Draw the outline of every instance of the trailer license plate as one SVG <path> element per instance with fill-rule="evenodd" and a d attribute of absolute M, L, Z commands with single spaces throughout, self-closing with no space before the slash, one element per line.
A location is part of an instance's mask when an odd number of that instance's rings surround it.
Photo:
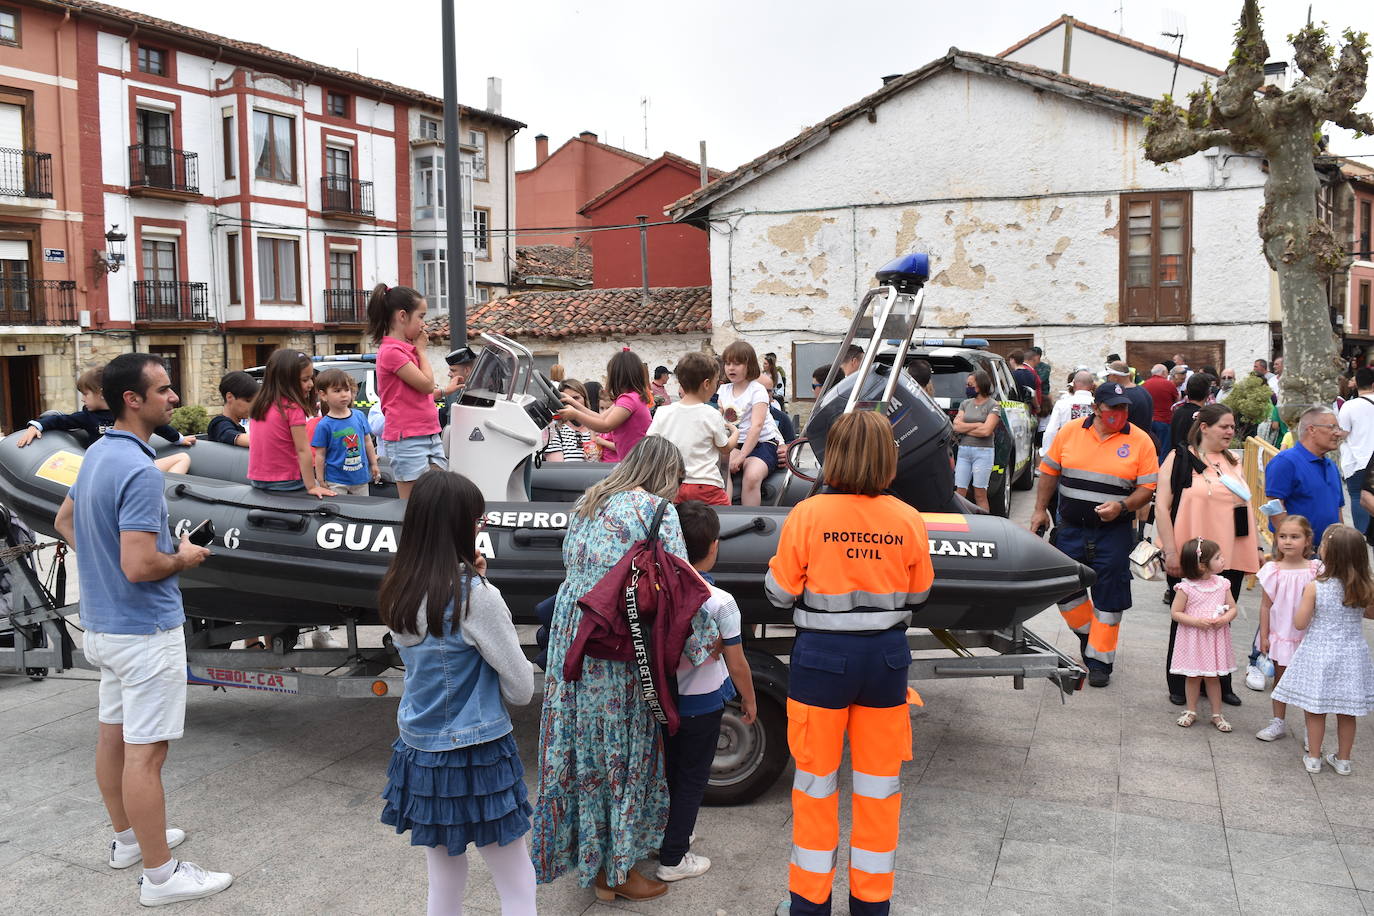
<path fill-rule="evenodd" d="M 189 684 L 243 688 L 289 694 L 299 694 L 298 678 L 294 675 L 271 671 L 260 671 L 242 670 L 210 666 L 188 665 L 187 680 Z"/>

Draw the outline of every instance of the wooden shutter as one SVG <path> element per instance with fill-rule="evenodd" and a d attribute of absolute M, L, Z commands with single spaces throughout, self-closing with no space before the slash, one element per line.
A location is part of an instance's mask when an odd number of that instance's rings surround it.
<path fill-rule="evenodd" d="M 1191 194 L 1187 192 L 1157 192 L 1122 195 L 1120 201 L 1120 321 L 1124 324 L 1181 324 L 1190 322 L 1191 260 Z"/>

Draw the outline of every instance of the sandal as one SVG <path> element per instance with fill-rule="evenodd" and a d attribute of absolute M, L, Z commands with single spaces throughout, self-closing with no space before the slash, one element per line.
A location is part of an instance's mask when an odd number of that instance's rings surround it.
<path fill-rule="evenodd" d="M 1197 713 L 1193 710 L 1187 710 L 1178 717 L 1176 724 L 1181 727 L 1188 728 L 1194 724 L 1197 718 Z"/>
<path fill-rule="evenodd" d="M 1224 733 L 1228 733 L 1232 731 L 1232 727 L 1222 714 L 1211 714 L 1211 721 L 1218 731 Z"/>

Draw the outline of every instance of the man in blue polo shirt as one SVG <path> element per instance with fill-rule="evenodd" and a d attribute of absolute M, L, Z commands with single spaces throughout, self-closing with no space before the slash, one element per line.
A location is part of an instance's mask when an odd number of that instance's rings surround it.
<path fill-rule="evenodd" d="M 1314 407 L 1305 411 L 1299 419 L 1297 443 L 1274 456 L 1265 467 L 1265 496 L 1279 501 L 1282 511 L 1270 517 L 1271 525 L 1275 532 L 1288 513 L 1307 517 L 1313 529 L 1314 543 L 1319 544 L 1328 526 L 1341 522 L 1341 510 L 1345 501 L 1345 490 L 1338 465 L 1325 457 L 1339 448 L 1344 435 L 1336 416 L 1328 407 Z"/>
<path fill-rule="evenodd" d="M 86 451 L 79 475 L 54 520 L 57 531 L 78 552 L 83 653 L 100 672 L 96 777 L 115 833 L 107 864 L 123 869 L 143 860 L 139 903 L 157 905 L 211 896 L 229 886 L 233 877 L 174 859 L 169 850 L 186 838 L 183 830 L 167 827 L 161 772 L 170 740 L 183 736 L 186 698 L 186 657 L 183 631 L 184 613 L 176 574 L 203 562 L 210 552 L 182 538 L 179 546 L 171 539 L 162 473 L 153 464 L 154 452 L 148 443 L 154 429 L 168 423 L 179 401 L 162 362 L 148 353 L 118 355 L 104 370 L 102 392 L 115 417 L 115 427 Z"/>
<path fill-rule="evenodd" d="M 1325 456 L 1338 450 L 1344 435 L 1336 414 L 1328 407 L 1312 407 L 1301 414 L 1297 430 L 1297 442 L 1290 448 L 1280 451 L 1265 466 L 1265 495 L 1278 502 L 1280 511 L 1269 518 L 1275 532 L 1289 514 L 1305 516 L 1311 525 L 1315 544 L 1319 544 L 1328 527 L 1340 523 L 1346 492 L 1338 464 Z M 1246 675 L 1246 684 L 1250 689 L 1263 690 L 1266 686 L 1266 678 L 1256 664 L 1259 654 L 1258 644 L 1252 644 Z"/>

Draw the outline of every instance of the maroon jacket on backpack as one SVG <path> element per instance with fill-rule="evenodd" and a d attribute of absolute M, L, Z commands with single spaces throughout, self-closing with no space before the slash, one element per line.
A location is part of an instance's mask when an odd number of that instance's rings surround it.
<path fill-rule="evenodd" d="M 645 538 L 633 544 L 623 557 L 578 603 L 583 615 L 563 663 L 563 680 L 580 681 L 584 656 L 626 662 L 633 666 L 641 687 L 641 694 L 656 719 L 674 735 L 680 721 L 672 695 L 672 680 L 690 634 L 694 617 L 709 598 L 709 589 L 687 561 L 667 552 L 657 534 L 668 500 L 662 501 Z"/>

